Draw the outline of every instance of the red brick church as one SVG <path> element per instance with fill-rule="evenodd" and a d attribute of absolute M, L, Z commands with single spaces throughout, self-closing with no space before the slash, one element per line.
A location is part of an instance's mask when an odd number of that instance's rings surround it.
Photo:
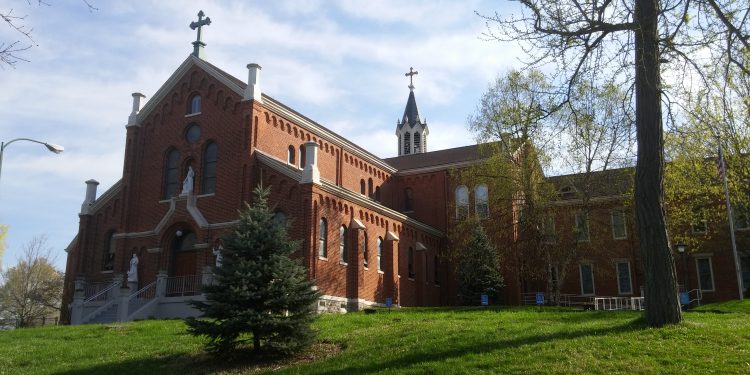
<path fill-rule="evenodd" d="M 397 157 L 382 159 L 277 100 L 262 90 L 260 65 L 249 63 L 247 80 L 236 79 L 203 59 L 203 42 L 197 40 L 191 53 L 147 102 L 141 93 L 134 93 L 132 111 L 127 119 L 122 179 L 98 196 L 96 180 L 89 180 L 79 216 L 80 231 L 69 246 L 63 306 L 63 319 L 79 323 L 195 314 L 184 301 L 200 297 L 201 284 L 207 283 L 221 253 L 221 237 L 232 231 L 244 202 L 250 202 L 253 189 L 260 184 L 271 188 L 270 202 L 279 220 L 290 221 L 290 236 L 301 241 L 299 256 L 321 293 L 320 311 L 356 310 L 371 305 L 432 306 L 457 304 L 457 289 L 453 265 L 443 255 L 449 245 L 446 237 L 461 212 L 488 218 L 510 207 L 488 207 L 488 185 L 467 186 L 451 172 L 484 160 L 478 145 L 435 151 L 428 150 L 429 127 L 419 113 L 412 83 L 402 118 L 396 125 Z M 608 255 L 580 259 L 559 290 L 573 295 L 638 297 L 642 278 L 632 215 L 622 210 L 623 191 L 601 191 L 601 207 L 591 214 L 613 222 L 605 232 L 596 232 Z M 735 277 L 718 269 L 733 270 L 729 252 L 714 250 L 693 259 L 685 272 L 692 275 L 693 288 L 702 288 L 706 299 L 736 298 Z M 520 304 L 528 293 L 548 290 L 549 281 L 534 281 L 520 273 L 518 261 L 504 260 L 505 287 L 502 299 L 493 303 Z M 570 215 L 577 202 L 561 199 L 553 227 L 560 233 L 571 227 L 594 225 Z"/>

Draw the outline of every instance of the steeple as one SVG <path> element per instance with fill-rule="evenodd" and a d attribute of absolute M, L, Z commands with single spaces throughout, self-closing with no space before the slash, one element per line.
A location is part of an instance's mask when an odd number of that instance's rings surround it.
<path fill-rule="evenodd" d="M 396 134 L 398 138 L 398 156 L 419 153 L 423 153 L 427 151 L 427 136 L 429 132 L 426 121 L 421 120 L 414 93 L 413 76 L 418 74 L 418 71 L 414 71 L 412 66 L 409 72 L 404 74 L 410 78 L 410 83 L 408 87 L 410 90 L 403 116 L 397 123 Z"/>

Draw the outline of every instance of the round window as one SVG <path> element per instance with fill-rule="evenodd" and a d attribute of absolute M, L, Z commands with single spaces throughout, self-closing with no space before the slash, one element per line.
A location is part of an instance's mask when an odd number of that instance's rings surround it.
<path fill-rule="evenodd" d="M 196 124 L 191 124 L 187 129 L 185 136 L 186 140 L 189 144 L 195 143 L 199 139 L 201 134 L 201 130 L 199 126 Z"/>

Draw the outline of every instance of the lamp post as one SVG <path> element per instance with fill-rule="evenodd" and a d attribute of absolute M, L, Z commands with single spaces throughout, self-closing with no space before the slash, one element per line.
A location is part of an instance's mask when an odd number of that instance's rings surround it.
<path fill-rule="evenodd" d="M 684 265 L 685 272 L 684 270 L 685 276 L 685 292 L 689 292 L 689 283 L 688 276 L 689 278 L 688 267 L 688 261 L 686 253 L 687 245 L 682 243 L 681 243 L 675 245 L 677 252 L 681 255 L 684 260 L 685 266 Z"/>
<path fill-rule="evenodd" d="M 48 150 L 56 154 L 60 154 L 64 151 L 64 147 L 59 145 L 38 141 L 33 139 L 25 138 L 17 138 L 6 142 L 0 142 L 0 173 L 1 175 L 2 168 L 3 154 L 5 150 L 8 146 L 14 142 L 19 141 L 27 141 L 44 145 Z"/>

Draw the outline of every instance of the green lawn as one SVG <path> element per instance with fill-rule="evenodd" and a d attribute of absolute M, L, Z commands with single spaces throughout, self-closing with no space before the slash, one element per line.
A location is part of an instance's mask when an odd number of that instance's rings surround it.
<path fill-rule="evenodd" d="M 186 334 L 182 321 L 149 321 L 121 324 L 49 327 L 0 332 L 0 374 L 44 373 L 83 374 L 143 374 L 256 373 L 260 372 L 341 374 L 394 373 L 416 374 L 433 373 L 713 373 L 721 374 L 750 373 L 750 302 L 708 305 L 700 311 L 686 313 L 684 324 L 660 329 L 645 328 L 636 312 L 586 312 L 570 310 L 522 308 L 412 309 L 380 310 L 375 314 L 324 315 L 316 322 L 320 344 L 300 359 L 292 361 L 258 364 L 248 360 L 216 361 L 203 354 L 201 340 Z"/>

